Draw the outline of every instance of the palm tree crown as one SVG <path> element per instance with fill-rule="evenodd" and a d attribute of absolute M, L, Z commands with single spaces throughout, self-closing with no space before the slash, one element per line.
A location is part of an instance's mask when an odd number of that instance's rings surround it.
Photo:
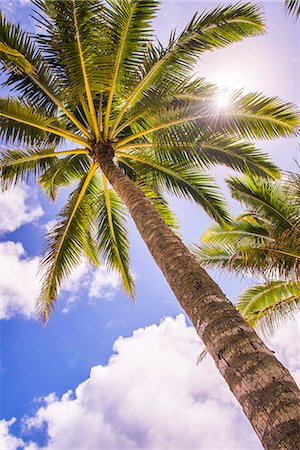
<path fill-rule="evenodd" d="M 77 183 L 55 225 L 48 234 L 42 262 L 43 286 L 38 303 L 40 317 L 44 322 L 53 308 L 61 282 L 85 255 L 94 264 L 99 264 L 99 257 L 120 273 L 125 291 L 134 297 L 134 283 L 129 267 L 128 242 L 126 226 L 126 211 L 119 196 L 109 185 L 99 166 L 99 147 L 105 147 L 112 153 L 115 163 L 145 194 L 169 226 L 176 227 L 176 222 L 162 194 L 167 192 L 196 201 L 220 224 L 230 222 L 229 214 L 221 193 L 207 170 L 211 165 L 222 164 L 245 173 L 254 173 L 264 177 L 276 177 L 279 171 L 265 155 L 244 138 L 267 139 L 295 134 L 298 121 L 294 106 L 275 98 L 269 98 L 257 93 L 243 95 L 239 92 L 232 94 L 231 105 L 227 110 L 217 110 L 215 104 L 217 88 L 203 79 L 191 76 L 191 68 L 202 53 L 226 46 L 245 37 L 261 35 L 265 30 L 260 8 L 249 4 L 227 5 L 195 16 L 181 33 L 172 32 L 166 46 L 153 40 L 151 22 L 158 11 L 159 1 L 149 0 L 34 0 L 36 23 L 41 32 L 32 35 L 0 16 L 0 57 L 6 85 L 14 96 L 0 99 L 0 137 L 6 141 L 1 164 L 2 189 L 33 175 L 51 199 L 55 200 L 59 188 Z"/>
<path fill-rule="evenodd" d="M 246 178 L 239 179 L 233 177 L 228 180 L 232 196 L 245 204 L 248 209 L 238 216 L 233 224 L 228 226 L 213 225 L 205 233 L 202 238 L 205 244 L 201 246 L 197 253 L 202 263 L 207 266 L 223 268 L 233 272 L 247 275 L 251 274 L 265 278 L 265 283 L 251 287 L 242 294 L 235 305 L 249 324 L 268 333 L 272 332 L 280 322 L 298 308 L 300 304 L 300 175 L 289 175 L 282 180 L 276 181 Z"/>

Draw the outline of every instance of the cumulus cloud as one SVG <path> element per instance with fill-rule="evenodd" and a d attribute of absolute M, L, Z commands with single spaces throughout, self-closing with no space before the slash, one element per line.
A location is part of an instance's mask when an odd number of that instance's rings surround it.
<path fill-rule="evenodd" d="M 180 315 L 176 319 L 166 318 L 158 326 L 154 325 L 135 331 L 131 337 L 125 338 L 120 337 L 114 344 L 114 353 L 106 366 L 100 365 L 92 368 L 89 378 L 77 387 L 74 393 L 69 391 L 59 398 L 54 395 L 47 397 L 45 404 L 39 408 L 35 416 L 26 419 L 25 423 L 28 428 L 44 428 L 46 423 L 48 432 L 48 443 L 44 448 L 48 450 L 65 448 L 88 449 L 104 448 L 109 449 L 223 449 L 261 449 L 257 438 L 244 417 L 239 406 L 216 369 L 211 359 L 207 358 L 199 365 L 195 365 L 200 347 L 199 340 L 193 328 L 186 325 L 184 316 Z"/>
<path fill-rule="evenodd" d="M 43 215 L 43 211 L 40 205 L 38 204 L 36 190 L 26 185 L 19 185 L 4 192 L 0 192 L 0 234 L 14 231 L 21 226 L 37 219 Z"/>
<path fill-rule="evenodd" d="M 33 317 L 35 310 L 35 304 L 39 290 L 39 279 L 37 275 L 39 260 L 37 257 L 28 257 L 21 243 L 16 243 L 9 241 L 0 243 L 1 267 L 1 273 L 0 294 L 1 300 L 0 319 L 8 319 L 16 314 L 20 314 L 26 318 Z"/>
<path fill-rule="evenodd" d="M 22 244 L 9 241 L 0 243 L 1 266 L 1 272 L 0 295 L 1 299 L 0 314 L 0 319 L 8 319 L 16 315 L 21 315 L 25 318 L 29 319 L 35 317 L 35 306 L 41 286 L 38 270 L 40 259 L 39 257 L 29 257 L 26 253 Z M 61 293 L 64 295 L 65 305 L 62 313 L 66 313 L 76 306 L 76 302 L 82 298 L 88 297 L 89 301 L 97 299 L 108 300 L 112 299 L 119 287 L 119 279 L 115 272 L 108 272 L 104 267 L 93 268 L 86 262 L 82 262 L 73 272 L 70 277 L 62 283 Z"/>
<path fill-rule="evenodd" d="M 100 267 L 94 271 L 91 282 L 89 290 L 89 296 L 92 298 L 102 298 L 106 300 L 111 300 L 114 296 L 116 291 L 120 286 L 120 280 L 118 274 L 114 271 L 109 271 L 104 267 Z"/>
<path fill-rule="evenodd" d="M 16 450 L 21 447 L 24 448 L 24 443 L 22 439 L 16 437 L 12 434 L 10 432 L 9 428 L 14 424 L 16 420 L 17 419 L 13 417 L 11 420 L 7 421 L 5 419 L 1 420 L 0 421 L 0 438 L 1 446 L 3 450 Z"/>

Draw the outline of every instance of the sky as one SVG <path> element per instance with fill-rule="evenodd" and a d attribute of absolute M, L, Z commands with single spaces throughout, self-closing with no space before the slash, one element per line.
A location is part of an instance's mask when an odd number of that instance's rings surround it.
<path fill-rule="evenodd" d="M 202 345 L 130 220 L 131 261 L 137 287 L 136 305 L 123 294 L 115 274 L 106 272 L 103 267 L 95 269 L 83 263 L 62 286 L 57 307 L 47 326 L 43 328 L 35 317 L 35 302 L 40 288 L 37 273 L 44 235 L 69 194 L 62 190 L 56 203 L 50 203 L 36 185 L 22 185 L 0 195 L 1 307 L 1 353 L 0 450 L 33 449 L 104 449 L 261 449 L 261 445 L 209 356 L 197 364 Z M 250 39 L 204 56 L 195 69 L 202 76 L 225 87 L 247 91 L 261 91 L 299 104 L 299 30 L 291 18 L 285 17 L 281 1 L 263 3 L 268 30 L 264 36 Z M 218 3 L 164 1 L 154 25 L 155 32 L 163 42 L 172 28 L 182 29 L 195 11 L 213 7 Z M 282 329 L 267 343 L 300 384 L 299 339 L 299 328 L 295 319 Z M 199 207 L 182 200 L 171 199 L 172 205 L 181 222 L 181 230 L 186 244 L 197 243 L 210 220 Z M 296 160 L 300 159 L 296 141 L 280 139 L 272 142 L 258 142 L 258 147 L 269 152 L 273 160 L 285 170 L 297 170 Z M 32 30 L 29 0 L 0 0 L 0 5 L 7 15 Z M 230 300 L 235 301 L 242 289 L 251 284 L 251 279 L 238 279 L 228 275 L 211 272 Z M 229 173 L 222 167 L 214 171 L 228 198 L 224 179 Z M 237 212 L 239 205 L 230 200 L 233 213 Z"/>

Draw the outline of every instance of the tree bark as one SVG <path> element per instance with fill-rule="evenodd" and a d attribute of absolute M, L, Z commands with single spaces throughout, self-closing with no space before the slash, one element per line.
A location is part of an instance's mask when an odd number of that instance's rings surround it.
<path fill-rule="evenodd" d="M 289 372 L 275 357 L 272 351 L 268 349 L 252 328 L 245 321 L 216 284 L 194 258 L 179 238 L 171 231 L 139 188 L 112 162 L 113 153 L 103 146 L 97 153 L 98 162 L 110 183 L 125 203 L 141 235 L 153 257 L 165 276 L 170 286 L 182 307 L 191 320 L 197 332 L 213 358 L 218 369 L 228 384 L 230 389 L 242 407 L 265 449 L 270 450 L 297 450 L 300 440 L 300 395 L 298 387 Z"/>

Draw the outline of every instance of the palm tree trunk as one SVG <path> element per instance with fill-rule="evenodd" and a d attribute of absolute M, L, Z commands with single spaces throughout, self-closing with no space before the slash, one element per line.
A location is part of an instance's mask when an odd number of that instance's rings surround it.
<path fill-rule="evenodd" d="M 113 153 L 107 146 L 102 146 L 97 153 L 97 159 L 104 173 L 109 181 L 126 205 L 141 235 L 157 264 L 161 269 L 180 304 L 191 320 L 197 332 L 213 358 L 217 367 L 242 407 L 266 450 L 296 450 L 300 441 L 300 401 L 299 389 L 287 369 L 280 363 L 248 324 L 244 320 L 216 284 L 196 261 L 182 242 L 167 226 L 142 192 L 112 161 Z"/>

